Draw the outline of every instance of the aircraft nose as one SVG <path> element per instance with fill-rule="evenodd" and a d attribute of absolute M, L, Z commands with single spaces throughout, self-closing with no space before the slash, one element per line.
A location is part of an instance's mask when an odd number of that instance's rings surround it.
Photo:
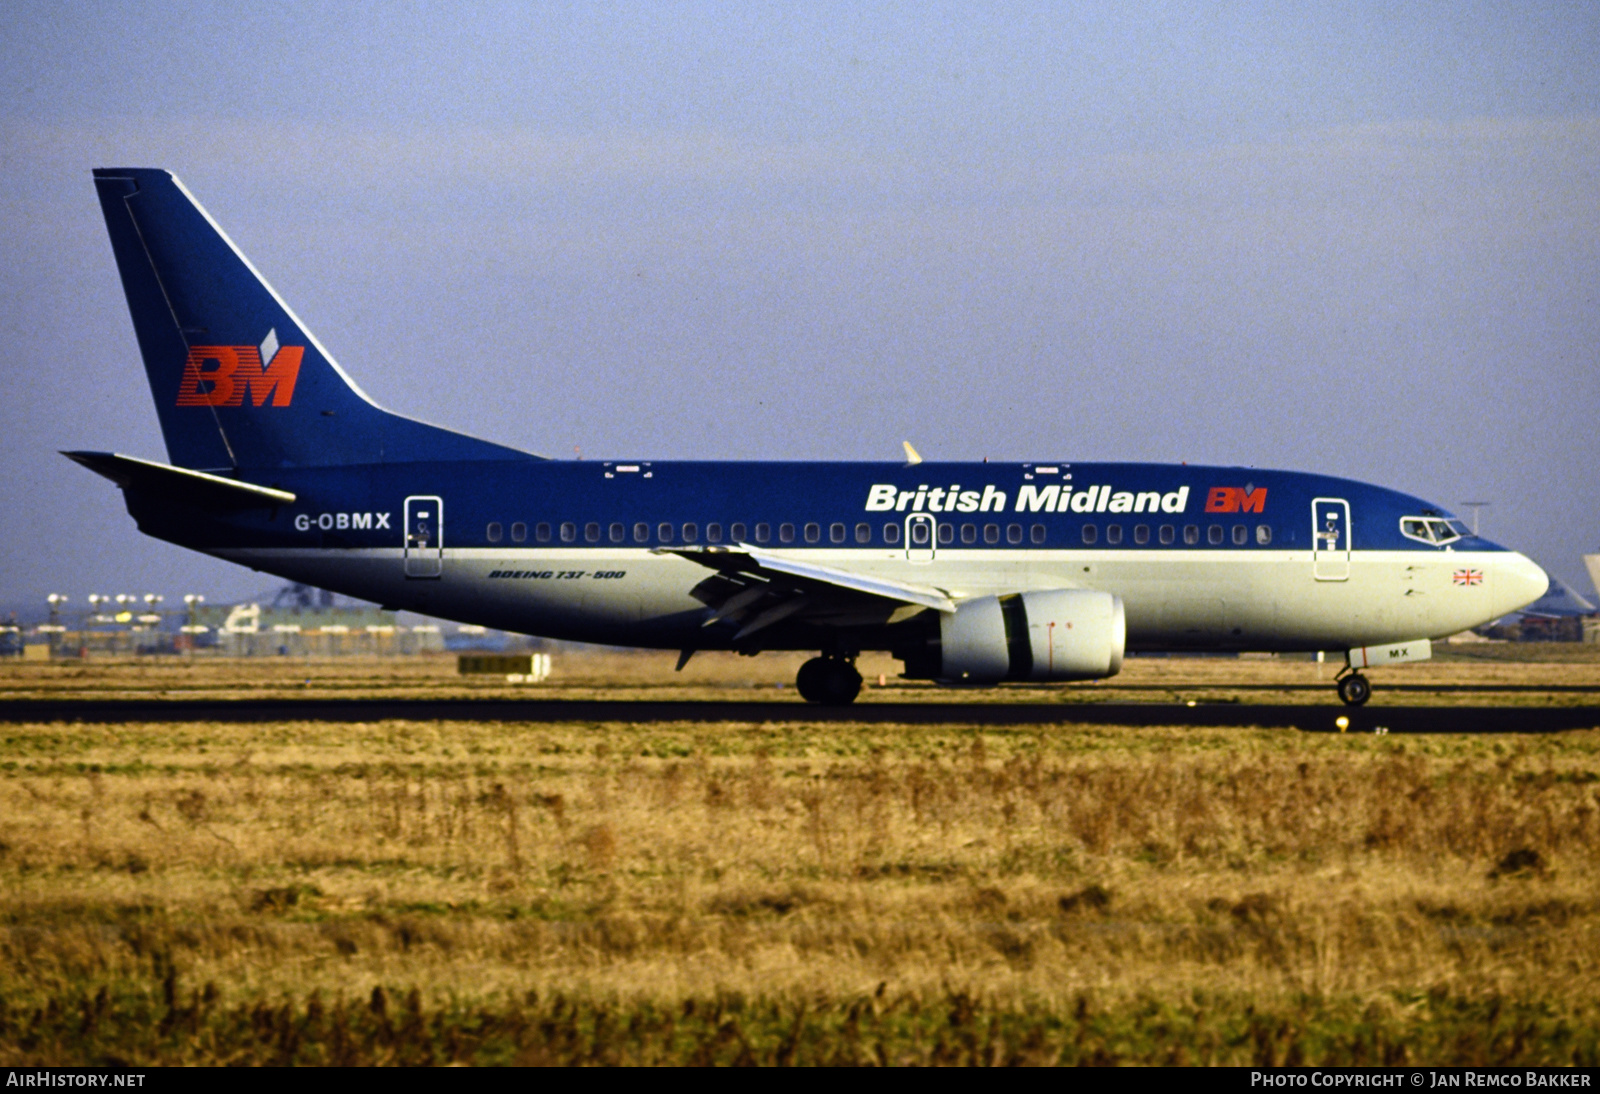
<path fill-rule="evenodd" d="M 1498 614 L 1503 615 L 1521 608 L 1545 595 L 1550 585 L 1549 575 L 1536 563 L 1520 553 L 1508 552 L 1505 560 L 1496 563 L 1494 571 L 1498 588 L 1496 594 Z"/>

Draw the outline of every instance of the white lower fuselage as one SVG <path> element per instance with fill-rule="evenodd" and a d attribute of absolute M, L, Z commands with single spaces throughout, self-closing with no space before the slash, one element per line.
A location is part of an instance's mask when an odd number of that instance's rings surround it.
<path fill-rule="evenodd" d="M 1330 650 L 1454 634 L 1505 614 L 1542 594 L 1548 578 L 1520 553 L 1502 551 L 1352 551 L 1341 576 L 1320 577 L 1310 551 L 939 549 L 927 561 L 909 561 L 905 549 L 819 548 L 771 552 L 864 574 L 941 589 L 956 601 L 1037 589 L 1085 589 L 1115 593 L 1125 605 L 1129 649 Z M 444 549 L 437 575 L 408 578 L 402 549 L 233 549 L 214 552 L 229 560 L 387 605 L 544 637 L 665 648 L 721 646 L 715 633 L 700 626 L 708 609 L 689 593 L 707 574 L 691 561 L 642 547 L 530 547 Z M 911 618 L 917 608 L 864 614 L 858 623 L 883 625 Z"/>

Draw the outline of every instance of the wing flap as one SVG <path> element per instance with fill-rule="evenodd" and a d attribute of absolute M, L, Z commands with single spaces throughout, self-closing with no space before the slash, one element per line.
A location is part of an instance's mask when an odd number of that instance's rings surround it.
<path fill-rule="evenodd" d="M 741 573 L 762 576 L 769 580 L 778 575 L 867 597 L 953 613 L 956 604 L 941 589 L 864 574 L 785 556 L 746 544 L 731 547 L 659 548 L 657 552 L 675 554 L 724 573 Z"/>

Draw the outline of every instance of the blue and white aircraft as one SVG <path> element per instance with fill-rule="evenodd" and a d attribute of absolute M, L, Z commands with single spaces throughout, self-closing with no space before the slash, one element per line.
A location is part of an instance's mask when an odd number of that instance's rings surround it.
<path fill-rule="evenodd" d="M 140 531 L 187 548 L 398 609 L 553 638 L 681 651 L 679 668 L 695 650 L 819 650 L 799 671 L 798 690 L 810 702 L 849 704 L 862 686 L 853 662 L 862 650 L 889 650 L 909 677 L 955 684 L 1091 680 L 1116 675 L 1128 651 L 1345 651 L 1337 690 L 1347 704 L 1371 695 L 1362 667 L 1429 656 L 1429 641 L 1499 617 L 1544 595 L 1549 578 L 1525 556 L 1474 536 L 1442 507 L 1392 490 L 1323 475 L 1239 468 L 1041 460 L 1028 463 L 565 461 L 547 459 L 390 413 L 371 402 L 172 173 L 144 168 L 93 172 L 171 463 L 87 450 L 64 454 L 119 484 Z"/>

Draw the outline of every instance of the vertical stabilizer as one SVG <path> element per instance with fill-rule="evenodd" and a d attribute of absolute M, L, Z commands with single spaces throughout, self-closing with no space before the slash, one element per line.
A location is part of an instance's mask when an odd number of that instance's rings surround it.
<path fill-rule="evenodd" d="M 246 469 L 474 459 L 533 458 L 523 453 L 381 410 L 365 396 L 183 186 L 165 169 L 95 169 L 95 181 L 171 460 L 177 466 L 200 469 Z"/>

